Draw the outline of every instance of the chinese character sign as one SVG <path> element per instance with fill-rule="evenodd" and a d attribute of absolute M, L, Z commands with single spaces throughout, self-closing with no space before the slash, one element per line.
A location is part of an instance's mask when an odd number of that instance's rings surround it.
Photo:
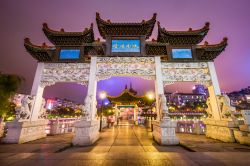
<path fill-rule="evenodd" d="M 191 49 L 172 49 L 172 57 L 175 59 L 181 59 L 192 58 L 192 53 Z"/>
<path fill-rule="evenodd" d="M 140 52 L 140 40 L 112 40 L 112 52 Z"/>

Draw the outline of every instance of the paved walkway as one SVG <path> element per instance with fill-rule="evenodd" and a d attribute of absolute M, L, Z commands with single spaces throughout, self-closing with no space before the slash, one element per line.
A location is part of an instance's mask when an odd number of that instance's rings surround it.
<path fill-rule="evenodd" d="M 77 165 L 106 165 L 110 166 L 113 165 L 117 166 L 122 165 L 199 165 L 243 165 L 245 166 L 250 164 L 250 147 L 237 144 L 224 143 L 201 136 L 186 134 L 178 134 L 179 137 L 183 146 L 160 146 L 152 141 L 152 133 L 146 130 L 145 128 L 123 124 L 120 126 L 103 130 L 100 140 L 94 146 L 82 147 L 72 147 L 71 144 L 72 134 L 68 134 L 49 137 L 28 143 L 19 145 L 13 144 L 0 144 L 0 166 L 11 165 L 15 166 L 20 165 L 54 165 L 56 164 L 61 166 L 70 165 L 72 166 Z"/>

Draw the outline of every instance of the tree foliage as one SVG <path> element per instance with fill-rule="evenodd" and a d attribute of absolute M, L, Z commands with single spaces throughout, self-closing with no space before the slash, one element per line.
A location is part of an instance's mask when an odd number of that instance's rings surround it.
<path fill-rule="evenodd" d="M 100 116 L 102 112 L 103 116 L 111 116 L 115 114 L 115 110 L 114 110 L 112 105 L 105 105 L 103 106 L 99 108 L 98 108 L 97 112 L 98 116 Z"/>
<path fill-rule="evenodd" d="M 64 117 L 66 118 L 78 116 L 82 115 L 81 111 L 80 109 L 76 109 L 69 107 L 57 106 L 59 107 L 54 108 L 54 109 L 49 111 L 49 115 L 48 116 L 49 118 L 62 117 L 62 118 Z"/>
<path fill-rule="evenodd" d="M 13 105 L 10 100 L 10 98 L 14 96 L 14 95 L 18 89 L 20 85 L 24 79 L 21 77 L 16 75 L 10 74 L 4 74 L 0 73 L 0 118 L 1 118 L 5 119 L 7 115 L 11 115 L 13 111 Z"/>

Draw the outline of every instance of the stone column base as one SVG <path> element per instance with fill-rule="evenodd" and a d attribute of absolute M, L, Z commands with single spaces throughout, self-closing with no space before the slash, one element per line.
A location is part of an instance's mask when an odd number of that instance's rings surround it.
<path fill-rule="evenodd" d="M 177 138 L 175 133 L 175 129 L 177 125 L 177 123 L 169 119 L 165 119 L 159 122 L 155 121 L 153 123 L 153 137 L 156 142 L 161 145 L 178 145 L 179 143 L 179 138 Z"/>
<path fill-rule="evenodd" d="M 21 121 L 14 120 L 14 121 L 5 123 L 8 130 L 6 137 L 5 136 L 2 140 L 3 143 L 23 143 L 36 140 L 42 138 L 46 137 L 45 128 L 48 123 L 48 120 L 27 121 Z"/>
<path fill-rule="evenodd" d="M 235 139 L 233 131 L 234 127 L 236 127 L 236 125 L 233 121 L 221 120 L 208 119 L 204 120 L 204 122 L 206 125 L 206 136 L 210 138 L 216 139 L 225 142 L 235 142 Z"/>
<path fill-rule="evenodd" d="M 237 129 L 236 129 L 234 130 L 233 130 L 236 141 L 240 143 L 241 144 L 247 145 L 250 146 L 250 132 L 245 131 L 241 131 Z"/>
<path fill-rule="evenodd" d="M 75 127 L 75 135 L 72 141 L 73 145 L 76 146 L 86 146 L 91 145 L 96 142 L 99 138 L 99 135 L 100 121 L 96 120 L 88 121 L 83 119 L 79 121 L 76 121 L 74 125 Z"/>

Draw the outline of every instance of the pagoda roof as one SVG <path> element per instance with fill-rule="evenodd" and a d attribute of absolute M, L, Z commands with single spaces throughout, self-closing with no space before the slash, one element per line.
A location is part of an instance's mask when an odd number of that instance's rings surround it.
<path fill-rule="evenodd" d="M 200 60 L 214 60 L 221 52 L 225 50 L 225 49 L 228 44 L 227 42 L 228 40 L 226 37 L 218 44 L 209 45 L 207 41 L 205 41 L 204 45 L 198 45 L 196 49 L 196 55 L 199 57 L 196 57 Z"/>
<path fill-rule="evenodd" d="M 55 53 L 55 48 L 52 46 L 47 46 L 44 42 L 42 46 L 38 46 L 31 43 L 29 38 L 25 38 L 24 41 L 24 45 L 26 49 L 32 56 L 34 58 L 39 61 L 45 62 L 53 60 L 52 59 L 52 57 Z"/>
<path fill-rule="evenodd" d="M 131 90 L 127 89 L 124 89 L 124 91 L 122 93 L 117 96 L 107 96 L 108 100 L 113 103 L 126 105 L 129 104 L 136 104 L 140 101 L 144 100 L 145 96 L 137 96 L 133 94 L 134 93 L 129 91 Z"/>
<path fill-rule="evenodd" d="M 43 31 L 44 33 L 51 43 L 52 43 L 56 46 L 66 46 L 64 45 L 70 46 L 70 45 L 74 46 L 78 46 L 83 44 L 84 43 L 90 43 L 94 42 L 94 37 L 93 24 L 91 24 L 90 28 L 84 28 L 86 29 L 82 32 L 65 32 L 64 29 L 59 30 L 61 31 L 56 31 L 49 28 L 46 22 L 43 25 Z"/>
<path fill-rule="evenodd" d="M 152 18 L 146 21 L 144 19 L 142 22 L 138 23 L 113 23 L 109 20 L 106 21 L 101 18 L 99 13 L 96 13 L 96 20 L 98 28 L 99 31 L 101 36 L 105 39 L 106 39 L 106 36 L 146 36 L 146 40 L 147 39 L 151 36 L 156 20 L 156 13 L 154 13 Z"/>
<path fill-rule="evenodd" d="M 209 22 L 205 23 L 204 27 L 200 29 L 196 30 L 192 30 L 190 27 L 188 31 L 169 31 L 164 28 L 161 27 L 159 21 L 158 23 L 158 36 L 157 41 L 163 43 L 168 43 L 172 45 L 195 45 L 201 42 L 209 31 Z"/>

